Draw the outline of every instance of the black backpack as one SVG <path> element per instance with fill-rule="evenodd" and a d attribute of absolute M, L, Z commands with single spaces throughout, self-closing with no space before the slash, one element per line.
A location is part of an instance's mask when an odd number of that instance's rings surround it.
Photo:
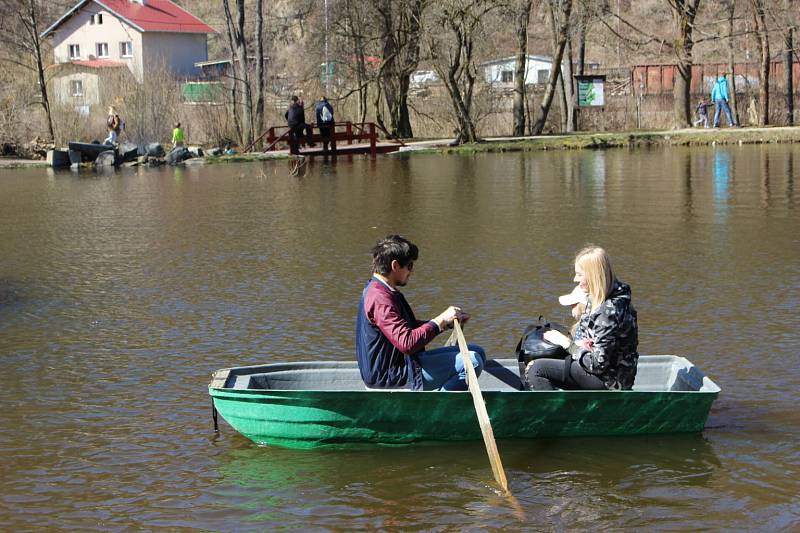
<path fill-rule="evenodd" d="M 529 388 L 526 373 L 526 368 L 529 362 L 542 358 L 559 359 L 564 360 L 570 353 L 561 346 L 552 343 L 542 338 L 545 332 L 552 329 L 559 331 L 565 335 L 570 336 L 570 331 L 562 325 L 554 322 L 550 322 L 540 315 L 537 321 L 526 328 L 521 338 L 516 347 L 516 353 L 519 365 L 520 378 L 525 389 Z"/>

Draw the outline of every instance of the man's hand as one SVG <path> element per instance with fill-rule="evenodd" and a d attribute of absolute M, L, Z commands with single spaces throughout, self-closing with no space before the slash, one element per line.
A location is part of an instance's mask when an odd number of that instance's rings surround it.
<path fill-rule="evenodd" d="M 463 326 L 469 319 L 469 315 L 460 308 L 456 306 L 451 306 L 435 318 L 433 319 L 442 331 L 453 327 L 454 320 L 458 319 Z"/>

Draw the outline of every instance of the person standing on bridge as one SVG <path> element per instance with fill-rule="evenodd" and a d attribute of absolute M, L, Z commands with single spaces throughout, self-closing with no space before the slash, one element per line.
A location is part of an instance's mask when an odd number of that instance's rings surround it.
<path fill-rule="evenodd" d="M 319 129 L 322 140 L 324 153 L 328 153 L 328 146 L 330 143 L 331 149 L 335 154 L 336 149 L 335 134 L 335 122 L 333 109 L 326 96 L 322 95 L 315 108 L 316 123 Z"/>
<path fill-rule="evenodd" d="M 299 155 L 299 146 L 305 132 L 308 147 L 314 147 L 312 132 L 312 127 L 305 122 L 305 111 L 303 102 L 299 99 L 297 95 L 292 95 L 291 99 L 291 103 L 285 115 L 289 129 L 288 141 L 291 154 Z"/>

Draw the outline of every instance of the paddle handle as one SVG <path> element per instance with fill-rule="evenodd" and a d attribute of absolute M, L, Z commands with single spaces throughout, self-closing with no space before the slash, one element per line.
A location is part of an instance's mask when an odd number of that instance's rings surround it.
<path fill-rule="evenodd" d="M 469 350 L 458 319 L 454 320 L 454 329 L 457 339 L 464 366 L 466 370 L 468 387 L 471 394 L 492 470 L 496 480 L 504 492 L 509 492 L 507 480 L 496 444 L 491 424 L 478 382 L 478 378 L 469 355 Z"/>

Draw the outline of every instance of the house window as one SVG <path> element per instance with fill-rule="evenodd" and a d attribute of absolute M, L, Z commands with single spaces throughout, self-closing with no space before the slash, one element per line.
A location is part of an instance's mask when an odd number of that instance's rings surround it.
<path fill-rule="evenodd" d="M 90 25 L 98 24 L 98 25 L 103 23 L 103 19 L 102 14 L 92 14 L 90 18 Z"/>
<path fill-rule="evenodd" d="M 98 58 L 107 58 L 108 56 L 108 43 L 96 43 L 96 50 L 97 54 L 96 54 Z"/>
<path fill-rule="evenodd" d="M 83 96 L 83 89 L 81 80 L 70 80 L 70 92 L 72 96 L 77 97 Z"/>
<path fill-rule="evenodd" d="M 120 57 L 133 57 L 132 44 L 130 40 L 125 42 L 120 42 Z"/>
<path fill-rule="evenodd" d="M 505 71 L 501 71 L 501 82 L 504 83 L 509 83 L 513 82 L 514 73 L 510 70 L 503 70 Z"/>
<path fill-rule="evenodd" d="M 547 83 L 549 79 L 550 71 L 548 70 L 537 70 L 537 83 L 539 84 L 543 84 Z"/>
<path fill-rule="evenodd" d="M 72 59 L 76 59 L 80 58 L 80 46 L 77 44 L 72 44 L 68 46 L 68 50 L 69 58 Z"/>

